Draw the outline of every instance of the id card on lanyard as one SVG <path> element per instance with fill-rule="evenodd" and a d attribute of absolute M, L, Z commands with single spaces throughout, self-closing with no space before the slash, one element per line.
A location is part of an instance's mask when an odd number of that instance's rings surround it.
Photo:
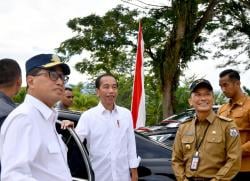
<path fill-rule="evenodd" d="M 199 162 L 200 160 L 199 153 L 197 150 L 193 156 L 192 155 L 191 167 L 190 165 L 190 170 L 195 171 L 198 169 Z"/>
<path fill-rule="evenodd" d="M 201 145 L 204 140 L 206 133 L 210 124 L 209 123 L 205 130 L 202 138 L 200 142 L 198 143 L 196 140 L 196 151 L 194 155 L 192 157 L 191 163 L 190 170 L 195 171 L 198 169 L 199 163 L 200 162 L 199 151 L 198 151 Z M 196 135 L 196 131 L 195 129 L 195 133 Z M 197 139 L 197 134 L 196 137 Z"/>

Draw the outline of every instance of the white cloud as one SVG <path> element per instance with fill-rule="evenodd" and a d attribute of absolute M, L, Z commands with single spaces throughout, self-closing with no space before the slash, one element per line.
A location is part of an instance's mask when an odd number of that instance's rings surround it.
<path fill-rule="evenodd" d="M 75 17 L 83 17 L 92 13 L 99 14 L 103 14 L 123 1 L 117 0 L 107 0 L 103 1 L 97 0 L 88 0 L 90 1 L 82 0 L 0 0 L 0 21 L 1 25 L 0 42 L 0 58 L 8 57 L 18 60 L 24 72 L 25 72 L 24 65 L 26 60 L 32 56 L 41 53 L 53 53 L 55 48 L 59 46 L 60 43 L 73 35 L 73 34 L 66 24 L 69 20 Z M 189 69 L 185 70 L 185 75 L 195 74 L 201 77 L 204 77 L 211 81 L 211 82 L 216 89 L 219 89 L 218 84 L 218 75 L 221 69 L 216 69 L 216 64 L 211 60 L 206 61 L 197 61 L 189 63 Z M 70 64 L 72 71 L 70 78 L 70 83 L 76 84 L 77 82 L 85 80 L 85 76 L 74 70 L 73 66 L 76 62 L 77 58 L 72 58 L 69 64 Z M 242 84 L 249 87 L 248 80 L 250 73 L 249 71 L 242 75 Z M 153 3 L 163 1 L 154 1 L 150 1 Z"/>
<path fill-rule="evenodd" d="M 71 31 L 66 24 L 69 20 L 75 17 L 83 17 L 92 13 L 97 14 L 103 14 L 121 2 L 118 0 L 104 0 L 106 1 L 94 0 L 89 1 L 83 0 L 11 0 L 0 0 L 0 20 L 1 24 L 0 43 L 0 58 L 8 57 L 18 60 L 24 73 L 25 71 L 25 61 L 29 58 L 40 53 L 54 53 L 54 49 L 59 46 L 61 42 L 73 35 Z M 76 62 L 72 59 L 69 64 L 70 64 L 72 71 L 70 78 L 70 83 L 76 84 L 80 81 L 84 81 L 84 76 L 74 70 L 73 66 Z"/>

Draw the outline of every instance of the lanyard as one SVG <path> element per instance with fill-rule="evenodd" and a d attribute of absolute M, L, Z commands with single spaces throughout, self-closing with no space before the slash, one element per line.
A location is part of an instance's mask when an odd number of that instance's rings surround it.
<path fill-rule="evenodd" d="M 195 130 L 196 144 L 196 150 L 198 151 L 201 145 L 204 140 L 206 134 L 209 126 L 210 126 L 210 123 L 209 123 L 206 128 L 204 132 L 203 136 L 199 143 L 198 144 L 197 133 L 196 127 L 195 125 Z"/>

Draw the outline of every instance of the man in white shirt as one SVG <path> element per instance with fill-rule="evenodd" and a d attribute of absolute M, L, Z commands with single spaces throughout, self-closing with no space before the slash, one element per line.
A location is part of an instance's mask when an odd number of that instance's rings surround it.
<path fill-rule="evenodd" d="M 137 168 L 139 164 L 139 159 L 137 158 L 135 140 L 134 131 L 132 127 L 132 119 L 131 112 L 127 109 L 116 105 L 115 103 L 118 91 L 118 85 L 115 77 L 111 74 L 103 74 L 96 79 L 96 89 L 97 95 L 100 99 L 99 105 L 83 113 L 77 125 L 76 130 L 82 142 L 86 137 L 91 162 L 95 175 L 96 181 L 134 181 L 138 180 Z"/>
<path fill-rule="evenodd" d="M 56 132 L 55 123 L 57 117 L 57 113 L 52 107 L 61 97 L 64 91 L 64 84 L 67 82 L 70 71 L 69 66 L 61 62 L 58 56 L 50 54 L 40 54 L 29 59 L 26 63 L 26 69 L 27 93 L 24 102 L 11 112 L 3 124 L 1 129 L 0 142 L 0 155 L 2 167 L 1 178 L 2 181 L 71 181 L 72 179 L 67 163 L 66 147 L 61 138 Z"/>

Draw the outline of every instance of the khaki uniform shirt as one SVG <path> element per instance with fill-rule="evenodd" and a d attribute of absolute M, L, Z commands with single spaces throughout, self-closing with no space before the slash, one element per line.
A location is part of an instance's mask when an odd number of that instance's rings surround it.
<path fill-rule="evenodd" d="M 218 114 L 229 118 L 232 118 L 235 122 L 237 126 L 240 133 L 241 140 L 242 156 L 241 171 L 246 171 L 250 172 L 250 97 L 248 96 L 244 96 L 234 103 L 230 102 L 226 104 L 222 105 L 218 112 Z"/>
<path fill-rule="evenodd" d="M 180 125 L 179 129 L 178 129 L 173 147 L 172 160 L 172 167 L 174 171 L 176 177 L 178 181 L 182 181 L 189 177 L 197 177 L 214 178 L 211 180 L 230 180 L 236 175 L 240 168 L 241 161 L 240 140 L 238 131 L 234 122 L 230 119 L 217 116 L 212 110 L 211 112 L 205 121 L 200 122 L 195 118 L 184 123 Z M 200 142 L 201 138 L 204 134 L 204 138 L 199 149 L 198 148 L 200 160 L 197 171 L 190 170 L 192 158 L 196 151 L 196 144 Z"/>

